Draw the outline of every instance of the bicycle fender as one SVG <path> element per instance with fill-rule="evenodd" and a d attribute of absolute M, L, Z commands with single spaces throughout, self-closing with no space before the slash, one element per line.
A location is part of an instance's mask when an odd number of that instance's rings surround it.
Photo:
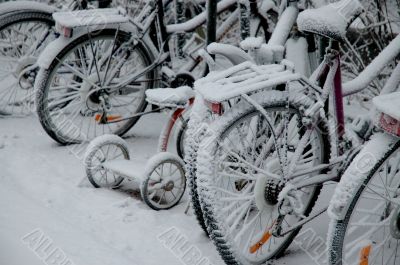
<path fill-rule="evenodd" d="M 79 38 L 89 33 L 85 28 L 80 30 L 76 30 L 71 38 L 67 38 L 63 36 L 59 37 L 47 45 L 39 57 L 37 61 L 37 65 L 41 68 L 48 69 L 57 56 L 66 47 Z M 158 52 L 154 45 L 150 39 L 151 38 L 147 35 L 137 40 L 142 42 L 145 47 L 149 49 L 149 55 L 151 56 L 151 60 L 154 60 Z M 129 32 L 137 32 L 136 28 L 131 25 L 120 25 L 114 24 L 116 25 L 107 25 L 107 27 L 101 29 L 115 29 L 119 28 L 121 30 Z M 93 30 L 98 30 L 97 28 Z"/>
<path fill-rule="evenodd" d="M 370 172 L 373 168 L 380 160 L 384 159 L 387 153 L 400 139 L 386 133 L 378 133 L 372 137 L 372 138 L 363 148 L 360 152 L 353 160 L 343 175 L 335 190 L 329 205 L 328 212 L 329 218 L 336 220 L 344 220 L 346 212 L 348 211 L 349 203 L 353 198 L 354 194 L 356 194 L 360 187 L 370 175 Z"/>
<path fill-rule="evenodd" d="M 51 14 L 57 10 L 57 8 L 41 3 L 30 1 L 12 1 L 10 2 L 1 3 L 0 6 L 0 16 L 5 15 L 9 13 L 25 11 L 41 12 Z"/>

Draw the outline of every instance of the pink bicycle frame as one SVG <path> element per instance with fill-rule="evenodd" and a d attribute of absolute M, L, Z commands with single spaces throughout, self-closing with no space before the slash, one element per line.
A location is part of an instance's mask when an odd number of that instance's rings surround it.
<path fill-rule="evenodd" d="M 188 108 L 176 108 L 178 109 L 174 110 L 166 125 L 164 127 L 160 135 L 158 146 L 158 152 L 166 152 L 168 148 L 169 140 L 173 129 L 178 119 L 181 118 L 187 109 Z M 189 102 L 189 106 L 193 105 L 194 99 L 190 99 Z"/>
<path fill-rule="evenodd" d="M 340 57 L 339 53 L 335 50 L 331 50 L 330 54 L 326 56 L 329 57 L 324 60 L 323 65 L 319 74 L 317 80 L 320 86 L 326 94 L 324 100 L 326 100 L 332 88 L 333 96 L 334 109 L 335 111 L 336 133 L 339 140 L 342 139 L 345 133 L 345 120 L 344 116 L 343 93 L 342 83 L 341 66 Z"/>

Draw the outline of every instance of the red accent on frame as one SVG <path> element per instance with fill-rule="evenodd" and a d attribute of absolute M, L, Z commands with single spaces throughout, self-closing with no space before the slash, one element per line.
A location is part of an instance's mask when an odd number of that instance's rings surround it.
<path fill-rule="evenodd" d="M 338 63 L 337 70 L 334 79 L 334 88 L 335 104 L 335 108 L 338 128 L 337 129 L 338 136 L 341 137 L 344 135 L 345 131 L 345 124 L 344 113 L 342 85 L 341 73 L 341 69 L 340 56 L 338 55 L 336 59 Z"/>
<path fill-rule="evenodd" d="M 165 152 L 167 151 L 169 139 L 173 128 L 176 122 L 176 121 L 182 114 L 185 110 L 184 108 L 179 108 L 175 110 L 168 122 L 167 132 L 165 136 L 164 134 L 164 140 L 161 147 L 161 152 Z"/>

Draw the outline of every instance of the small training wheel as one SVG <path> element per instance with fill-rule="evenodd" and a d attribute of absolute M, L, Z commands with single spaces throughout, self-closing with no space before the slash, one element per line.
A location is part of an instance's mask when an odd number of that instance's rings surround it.
<path fill-rule="evenodd" d="M 97 188 L 115 188 L 120 185 L 124 178 L 121 176 L 107 169 L 103 166 L 105 162 L 117 159 L 122 159 L 129 160 L 129 152 L 126 143 L 123 139 L 118 136 L 114 135 L 104 135 L 98 137 L 91 141 L 87 148 L 84 161 L 87 176 L 92 185 Z"/>
<path fill-rule="evenodd" d="M 145 175 L 141 187 L 141 195 L 144 202 L 150 207 L 155 210 L 162 210 L 169 209 L 177 205 L 185 192 L 186 184 L 184 165 L 183 160 L 178 156 L 174 154 L 166 152 L 162 152 L 152 157 L 148 162 L 146 166 Z"/>

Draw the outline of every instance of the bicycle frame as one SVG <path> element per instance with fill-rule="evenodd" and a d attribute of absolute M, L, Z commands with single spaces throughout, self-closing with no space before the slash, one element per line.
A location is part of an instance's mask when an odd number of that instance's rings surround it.
<path fill-rule="evenodd" d="M 165 25 L 164 21 L 165 17 L 164 10 L 164 5 L 169 1 L 157 0 L 157 2 L 149 1 L 147 2 L 138 16 L 133 19 L 130 17 L 130 22 L 136 26 L 138 30 L 137 36 L 134 36 L 133 40 L 142 38 L 146 34 L 155 26 L 158 32 L 160 33 L 157 39 L 159 51 L 159 53 L 155 61 L 150 65 L 135 75 L 127 77 L 126 79 L 115 86 L 110 86 L 106 87 L 111 91 L 120 89 L 128 84 L 132 83 L 147 72 L 165 63 L 169 65 L 172 63 L 171 58 L 171 52 L 167 42 L 172 35 L 188 32 L 192 32 L 201 25 L 205 23 L 207 18 L 207 13 L 205 11 L 195 17 L 184 23 L 179 24 Z M 238 19 L 240 11 L 238 7 L 217 31 L 217 40 L 224 36 L 229 29 L 235 24 Z M 238 0 L 222 0 L 217 5 L 217 14 L 220 14 L 234 5 Z M 191 71 L 201 62 L 202 58 L 199 56 L 195 58 L 190 55 L 193 60 L 191 64 L 187 65 L 179 71 L 184 72 Z M 288 36 L 295 21 L 295 19 L 291 19 L 294 21 L 288 26 L 287 24 L 281 23 L 282 27 L 289 28 L 285 32 Z M 259 18 L 263 20 L 264 25 L 268 23 L 267 20 L 258 14 Z M 255 12 L 254 3 L 251 10 Z M 286 12 L 291 16 L 293 12 Z M 299 12 L 296 6 L 296 11 L 294 12 Z M 284 41 L 279 45 L 284 45 Z M 275 35 L 280 36 L 280 34 Z"/>
<path fill-rule="evenodd" d="M 291 172 L 283 177 L 285 180 L 293 184 L 293 189 L 299 189 L 310 186 L 323 184 L 328 181 L 338 181 L 340 178 L 338 170 L 353 152 L 357 152 L 360 146 L 350 147 L 346 146 L 344 109 L 343 102 L 343 97 L 348 95 L 342 86 L 341 77 L 339 43 L 332 41 L 323 61 L 310 80 L 302 76 L 298 81 L 309 89 L 310 93 L 305 97 L 312 97 L 317 102 L 308 109 L 304 111 L 304 115 L 312 122 L 304 125 L 308 126 L 308 131 L 317 130 L 317 125 L 311 121 L 322 120 L 328 125 L 331 145 L 332 148 L 329 163 L 325 164 L 320 164 L 311 168 L 304 169 L 299 172 Z M 393 40 L 389 46 L 385 48 L 382 54 L 376 58 L 360 77 L 351 82 L 362 81 L 362 84 L 370 82 L 379 74 L 383 67 L 395 58 L 400 52 L 400 35 Z M 241 95 L 241 97 L 256 108 L 267 120 L 271 124 L 268 116 L 262 107 L 246 94 Z M 398 66 L 389 79 L 385 93 L 391 92 L 398 87 L 389 88 L 388 86 L 398 83 L 399 79 L 396 75 L 400 73 L 400 67 Z M 306 181 L 300 178 L 306 175 L 323 171 L 328 169 L 332 170 L 330 174 L 320 174 L 309 177 Z M 300 144 L 291 160 L 297 161 L 305 146 Z M 298 142 L 307 143 L 311 133 L 305 133 Z M 264 174 L 271 178 L 280 178 L 279 176 L 266 171 Z M 328 112 L 328 99 L 331 99 L 333 112 Z M 277 135 L 273 135 L 275 143 Z M 312 215 L 308 221 L 316 217 Z M 368 73 L 368 79 L 361 79 L 366 77 Z M 317 82 L 318 87 L 314 86 Z M 374 73 L 371 69 L 375 69 Z"/>

